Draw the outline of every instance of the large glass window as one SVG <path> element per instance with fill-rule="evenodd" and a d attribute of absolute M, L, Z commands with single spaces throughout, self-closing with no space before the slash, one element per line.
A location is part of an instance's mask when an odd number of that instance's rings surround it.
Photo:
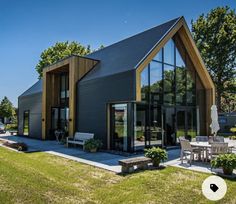
<path fill-rule="evenodd" d="M 175 44 L 174 46 L 174 42 L 171 38 L 171 41 L 170 39 L 164 47 L 164 63 L 165 63 L 169 64 L 174 65 L 174 60 L 175 62 L 174 58 L 175 58 L 174 50 Z"/>
<path fill-rule="evenodd" d="M 164 80 L 163 78 L 164 84 L 164 104 L 170 105 L 174 104 L 174 81 L 175 83 L 174 76 L 175 72 L 174 71 L 174 66 L 172 66 L 164 64 Z"/>
<path fill-rule="evenodd" d="M 176 105 L 185 105 L 186 103 L 186 67 L 181 55 L 180 54 L 177 48 L 176 49 Z"/>
<path fill-rule="evenodd" d="M 148 145 L 153 146 L 162 145 L 162 118 L 161 107 L 159 106 L 152 106 L 149 108 L 151 108 L 149 120 L 149 128 L 150 126 L 149 140 L 150 144 Z"/>
<path fill-rule="evenodd" d="M 29 113 L 31 112 L 27 111 L 24 111 L 23 120 L 23 134 L 28 136 L 29 134 Z"/>
<path fill-rule="evenodd" d="M 146 114 L 148 119 L 146 123 L 147 128 L 146 133 L 146 138 L 150 146 L 152 139 L 154 144 L 157 140 L 159 140 L 156 133 L 163 131 L 165 135 L 163 139 L 166 145 L 175 144 L 176 137 L 189 135 L 194 137 L 196 134 L 197 108 L 198 100 L 195 93 L 202 93 L 203 88 L 199 88 L 196 92 L 196 82 L 197 74 L 193 64 L 186 50 L 178 36 L 175 36 L 173 40 L 168 41 L 165 46 L 161 49 L 141 74 L 141 79 L 142 101 L 148 102 L 149 106 L 148 110 Z M 160 110 L 152 107 L 162 107 L 162 113 L 161 115 Z M 160 121 L 162 122 L 162 130 L 158 128 L 161 126 Z M 155 137 L 156 141 L 153 141 Z"/>
<path fill-rule="evenodd" d="M 141 98 L 143 101 L 147 101 L 148 100 L 149 88 L 149 70 L 147 66 L 142 72 L 141 75 Z"/>
<path fill-rule="evenodd" d="M 145 148 L 146 144 L 146 116 L 147 106 L 142 104 L 134 104 L 134 149 L 135 151 L 142 150 Z"/>
<path fill-rule="evenodd" d="M 153 59 L 153 60 L 161 62 L 163 61 L 163 48 L 162 48 Z"/>
<path fill-rule="evenodd" d="M 150 64 L 150 87 L 151 101 L 152 103 L 156 103 L 160 104 L 162 101 L 162 86 L 163 88 L 162 81 L 162 64 L 158 62 L 152 61 Z"/>
<path fill-rule="evenodd" d="M 127 119 L 127 104 L 115 104 L 111 106 L 111 121 L 112 125 L 111 134 L 113 138 L 112 139 L 112 145 L 113 149 L 120 151 L 128 151 L 128 135 L 127 128 L 128 124 Z"/>
<path fill-rule="evenodd" d="M 187 112 L 187 135 L 193 137 L 195 137 L 197 134 L 196 119 L 197 119 L 196 116 L 196 109 L 188 109 Z"/>
<path fill-rule="evenodd" d="M 185 105 L 186 103 L 186 71 L 185 67 L 176 67 L 176 105 Z"/>
<path fill-rule="evenodd" d="M 196 106 L 196 82 L 195 80 L 196 76 L 196 72 L 192 63 L 185 49 L 181 44 L 176 36 L 175 42 L 171 39 L 158 53 L 149 64 L 141 73 L 141 83 L 142 101 L 149 101 L 149 95 L 150 97 L 150 103 L 163 105 Z"/>
<path fill-rule="evenodd" d="M 69 92 L 69 77 L 68 73 L 63 73 L 62 75 L 61 73 L 60 80 L 60 102 L 62 106 L 68 106 Z"/>
<path fill-rule="evenodd" d="M 196 77 L 195 75 L 196 73 L 192 63 L 189 57 L 187 57 L 187 65 L 186 82 L 186 91 L 187 105 L 195 105 L 196 101 L 195 102 L 196 98 L 196 86 L 195 81 Z"/>

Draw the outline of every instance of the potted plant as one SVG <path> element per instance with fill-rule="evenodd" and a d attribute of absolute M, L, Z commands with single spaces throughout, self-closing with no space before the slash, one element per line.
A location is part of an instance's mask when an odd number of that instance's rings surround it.
<path fill-rule="evenodd" d="M 160 162 L 164 162 L 168 157 L 166 150 L 162 149 L 158 147 L 153 147 L 149 149 L 145 149 L 144 152 L 145 150 L 145 156 L 152 159 L 153 165 L 155 167 L 159 167 L 160 163 Z"/>
<path fill-rule="evenodd" d="M 100 140 L 94 139 L 90 139 L 86 141 L 84 145 L 84 149 L 87 151 L 92 152 L 97 152 L 98 149 L 102 147 L 102 142 Z"/>
<path fill-rule="evenodd" d="M 220 155 L 215 159 L 211 161 L 211 164 L 213 168 L 221 168 L 223 169 L 223 173 L 226 175 L 232 175 L 233 171 L 236 167 L 236 155 L 231 153 L 232 154 L 222 154 Z"/>
<path fill-rule="evenodd" d="M 145 141 L 145 137 L 143 135 L 139 135 L 138 137 L 137 135 L 137 140 L 142 142 Z"/>

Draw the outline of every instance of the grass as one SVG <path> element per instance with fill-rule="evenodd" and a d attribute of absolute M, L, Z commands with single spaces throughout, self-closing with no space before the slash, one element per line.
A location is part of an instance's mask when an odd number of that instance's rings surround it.
<path fill-rule="evenodd" d="M 113 204 L 120 203 L 173 203 L 177 204 L 184 203 L 211 203 L 204 198 L 201 192 L 201 185 L 204 179 L 210 175 L 172 167 L 168 167 L 162 170 L 143 171 L 124 176 L 115 174 L 111 172 L 100 169 L 44 153 L 19 153 L 11 151 L 1 147 L 0 150 L 0 203 L 69 203 L 109 203 Z M 226 180 L 228 187 L 228 191 L 226 197 L 218 203 L 236 203 L 236 181 Z"/>

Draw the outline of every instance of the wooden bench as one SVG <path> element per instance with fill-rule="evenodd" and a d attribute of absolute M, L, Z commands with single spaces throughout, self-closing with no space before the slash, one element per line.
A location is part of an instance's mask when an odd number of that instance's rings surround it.
<path fill-rule="evenodd" d="M 76 132 L 74 137 L 67 137 L 67 148 L 69 145 L 69 143 L 74 144 L 83 145 L 83 149 L 84 149 L 84 145 L 87 140 L 92 139 L 94 138 L 94 134 L 92 133 L 88 133 Z"/>
<path fill-rule="evenodd" d="M 148 164 L 152 162 L 153 161 L 149 158 L 143 156 L 141 157 L 137 157 L 128 159 L 120 160 L 119 161 L 119 165 L 123 166 L 122 167 L 122 173 L 130 173 L 134 171 L 134 166 L 137 166 L 137 169 L 141 169 L 144 170 L 148 168 Z"/>

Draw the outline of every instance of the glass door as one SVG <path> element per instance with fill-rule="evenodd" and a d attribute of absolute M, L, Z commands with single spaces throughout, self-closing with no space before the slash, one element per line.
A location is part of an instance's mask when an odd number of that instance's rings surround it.
<path fill-rule="evenodd" d="M 66 108 L 54 107 L 53 107 L 51 111 L 51 134 L 50 134 L 52 138 L 50 139 L 54 139 L 55 137 L 54 132 L 55 134 L 55 130 L 61 130 L 67 132 L 68 132 L 69 114 L 69 108 L 65 107 Z"/>
<path fill-rule="evenodd" d="M 163 126 L 163 134 L 164 136 L 163 141 L 165 146 L 171 146 L 176 144 L 176 135 L 175 120 L 176 115 L 175 112 L 175 108 L 173 107 L 164 107 L 162 108 Z"/>
<path fill-rule="evenodd" d="M 151 105 L 150 118 L 149 117 L 150 129 L 150 146 L 161 146 L 162 144 L 162 120 L 161 107 L 159 106 L 153 105 L 152 107 Z"/>
<path fill-rule="evenodd" d="M 69 108 L 60 108 L 60 113 L 59 117 L 60 121 L 59 126 L 60 129 L 66 132 L 68 132 L 68 127 L 69 123 L 68 125 L 69 119 Z"/>
<path fill-rule="evenodd" d="M 59 129 L 59 108 L 52 108 L 52 113 L 51 111 L 52 115 L 51 113 L 52 120 L 52 124 L 51 122 L 52 127 L 53 128 L 51 128 L 53 132 L 58 129 Z"/>
<path fill-rule="evenodd" d="M 29 118 L 30 112 L 28 111 L 24 111 L 24 113 L 23 118 L 24 116 L 23 121 L 23 135 L 28 136 L 29 136 Z"/>
<path fill-rule="evenodd" d="M 111 146 L 113 150 L 122 151 L 128 151 L 128 125 L 127 108 L 127 104 L 113 104 L 115 105 L 111 105 L 111 116 L 110 120 L 111 124 Z"/>
<path fill-rule="evenodd" d="M 192 137 L 190 138 L 195 138 L 197 134 L 197 130 L 196 119 L 197 121 L 196 109 L 194 108 L 190 108 L 186 111 L 187 119 L 187 136 L 191 137 L 190 136 Z"/>
<path fill-rule="evenodd" d="M 143 104 L 134 104 L 134 141 L 133 143 L 134 147 L 134 151 L 136 151 L 143 150 L 147 144 L 146 129 L 147 129 L 146 125 L 147 117 L 147 105 Z"/>
<path fill-rule="evenodd" d="M 186 109 L 178 108 L 177 107 L 176 114 L 176 132 L 177 138 L 181 137 L 185 137 L 186 135 Z"/>
<path fill-rule="evenodd" d="M 195 107 L 184 107 L 182 108 L 177 108 L 176 111 L 177 119 L 176 130 L 177 138 L 180 137 L 186 137 L 189 139 L 194 138 L 197 134 L 197 126 L 196 122 L 197 118 L 196 112 L 197 112 Z"/>

